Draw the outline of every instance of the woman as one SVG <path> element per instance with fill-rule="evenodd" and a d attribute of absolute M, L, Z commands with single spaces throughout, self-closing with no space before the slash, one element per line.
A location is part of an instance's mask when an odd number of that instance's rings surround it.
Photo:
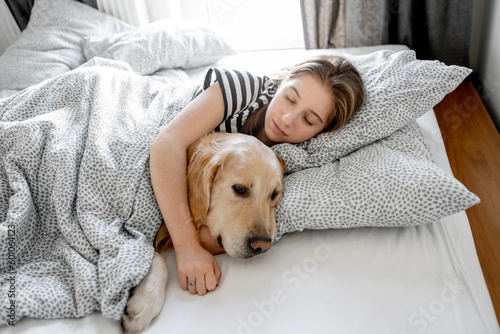
<path fill-rule="evenodd" d="M 352 64 L 341 56 L 311 58 L 297 65 L 286 75 L 277 88 L 275 83 L 267 77 L 257 77 L 245 72 L 208 69 L 204 84 L 194 98 L 179 115 L 166 126 L 153 143 L 150 150 L 150 170 L 155 195 L 173 244 L 181 287 L 193 294 L 203 295 L 217 287 L 221 273 L 214 255 L 223 251 L 207 230 L 202 229 L 198 238 L 189 209 L 186 179 L 187 167 L 186 151 L 191 144 L 202 136 L 214 131 L 240 132 L 255 136 L 269 146 L 279 143 L 301 143 L 323 132 L 335 130 L 345 125 L 362 103 L 364 98 L 362 78 Z"/>

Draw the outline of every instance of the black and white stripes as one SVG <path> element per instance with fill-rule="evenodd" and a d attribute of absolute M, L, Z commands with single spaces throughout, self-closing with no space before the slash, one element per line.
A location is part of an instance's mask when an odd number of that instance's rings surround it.
<path fill-rule="evenodd" d="M 214 130 L 224 132 L 240 132 L 243 125 L 252 112 L 257 109 L 268 103 L 275 93 L 275 87 L 272 80 L 265 76 L 255 76 L 245 71 L 231 70 L 216 68 L 208 68 L 203 85 L 195 96 L 199 95 L 202 91 L 206 89 L 215 82 L 219 82 L 224 100 L 224 121 Z"/>

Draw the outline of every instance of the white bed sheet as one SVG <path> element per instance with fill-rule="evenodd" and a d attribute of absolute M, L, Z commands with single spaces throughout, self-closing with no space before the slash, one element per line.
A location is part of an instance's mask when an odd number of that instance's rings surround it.
<path fill-rule="evenodd" d="M 308 231 L 286 235 L 265 255 L 245 261 L 233 259 L 224 254 L 216 256 L 223 274 L 219 288 L 205 296 L 192 296 L 181 289 L 176 276 L 174 254 L 166 254 L 170 274 L 165 305 L 157 320 L 153 322 L 147 333 L 343 333 L 382 333 L 393 334 L 426 333 L 458 333 L 492 334 L 500 331 L 477 257 L 468 221 L 464 211 L 428 225 L 402 228 L 362 228 L 342 230 Z M 54 333 L 121 333 L 119 323 L 95 313 L 82 319 L 47 320 L 23 319 L 14 327 L 3 328 L 2 332 L 15 334 Z M 304 50 L 253 52 L 223 59 L 217 66 L 244 68 L 257 74 L 269 74 L 277 69 L 276 64 L 286 65 L 304 57 Z M 438 164 L 450 174 L 451 170 L 433 110 L 418 119 L 426 140 Z M 374 51 L 381 47 L 351 49 L 346 52 L 362 54 Z M 200 82 L 204 69 L 189 71 L 191 79 Z M 402 46 L 390 46 L 394 50 L 407 49 Z M 305 54 L 318 53 L 322 51 L 309 51 Z"/>

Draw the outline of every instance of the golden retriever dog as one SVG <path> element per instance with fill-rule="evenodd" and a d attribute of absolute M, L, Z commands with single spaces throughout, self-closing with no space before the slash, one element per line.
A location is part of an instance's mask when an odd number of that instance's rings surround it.
<path fill-rule="evenodd" d="M 276 229 L 274 209 L 282 195 L 283 183 L 284 163 L 276 157 L 272 150 L 254 137 L 241 134 L 211 133 L 191 145 L 188 150 L 188 167 L 187 178 L 189 197 L 189 202 L 194 223 L 198 230 L 203 226 L 207 227 L 213 237 L 217 239 L 227 254 L 235 258 L 246 259 L 267 251 L 271 246 Z M 135 289 L 127 304 L 127 308 L 121 322 L 124 333 L 139 333 L 145 330 L 153 319 L 158 315 L 163 305 L 167 278 L 167 266 L 165 260 L 159 253 L 171 246 L 166 226 L 162 224 L 155 238 L 155 252 L 151 266 L 147 274 Z"/>

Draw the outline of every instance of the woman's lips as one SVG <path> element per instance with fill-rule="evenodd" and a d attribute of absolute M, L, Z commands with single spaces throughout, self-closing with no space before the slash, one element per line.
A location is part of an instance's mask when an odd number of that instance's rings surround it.
<path fill-rule="evenodd" d="M 274 123 L 275 130 L 277 133 L 282 135 L 283 136 L 287 136 L 287 134 L 282 130 L 281 129 L 273 119 L 273 125 Z"/>

